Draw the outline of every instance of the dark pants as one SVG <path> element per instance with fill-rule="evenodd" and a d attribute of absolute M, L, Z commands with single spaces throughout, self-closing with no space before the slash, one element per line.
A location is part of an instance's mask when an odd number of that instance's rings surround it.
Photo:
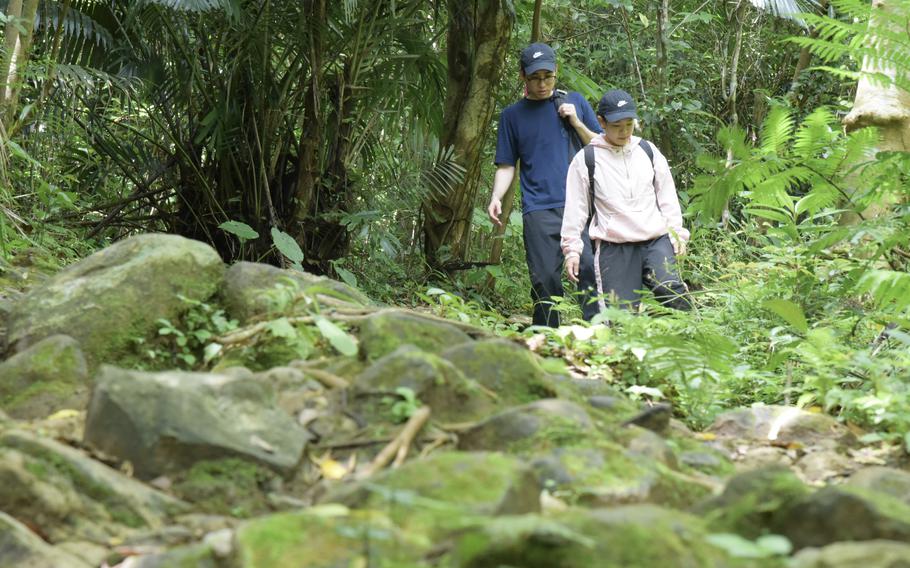
<path fill-rule="evenodd" d="M 532 211 L 523 215 L 523 236 L 532 289 L 531 293 L 534 304 L 533 325 L 559 327 L 559 314 L 552 309 L 551 297 L 562 297 L 564 293 L 562 279 L 564 258 L 560 247 L 563 208 Z M 584 319 L 589 320 L 600 311 L 596 301 L 591 301 L 596 293 L 596 285 L 592 246 L 586 230 L 583 236 L 584 247 L 580 262 L 579 281 L 580 300 Z"/>
<path fill-rule="evenodd" d="M 595 261 L 599 267 L 600 278 L 597 284 L 597 289 L 601 296 L 610 295 L 614 300 L 636 308 L 640 300 L 639 290 L 650 289 L 662 304 L 680 310 L 690 310 L 691 305 L 687 289 L 676 269 L 675 254 L 668 234 L 649 241 L 627 243 L 612 243 L 598 240 Z M 606 301 L 602 297 L 599 301 L 601 307 L 606 307 Z"/>

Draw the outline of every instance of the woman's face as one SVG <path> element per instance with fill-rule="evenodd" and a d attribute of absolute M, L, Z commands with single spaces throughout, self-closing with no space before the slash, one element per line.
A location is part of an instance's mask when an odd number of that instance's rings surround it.
<path fill-rule="evenodd" d="M 601 117 L 597 117 L 604 131 L 604 137 L 607 142 L 614 146 L 625 146 L 631 139 L 634 127 L 634 120 L 631 118 L 624 119 L 614 122 L 607 122 Z"/>

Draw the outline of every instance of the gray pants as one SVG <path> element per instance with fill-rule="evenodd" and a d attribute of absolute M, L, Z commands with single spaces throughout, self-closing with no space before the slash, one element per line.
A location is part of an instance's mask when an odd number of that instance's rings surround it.
<path fill-rule="evenodd" d="M 601 309 L 607 308 L 604 296 L 609 295 L 609 300 L 637 308 L 640 301 L 640 290 L 650 289 L 663 305 L 680 310 L 691 310 L 691 303 L 687 289 L 676 269 L 675 254 L 668 234 L 649 241 L 626 243 L 614 243 L 597 241 L 595 245 L 595 263 L 599 268 L 597 276 L 597 287 Z"/>
<path fill-rule="evenodd" d="M 552 327 L 559 327 L 559 314 L 552 309 L 551 297 L 562 297 L 564 293 L 562 277 L 564 258 L 560 247 L 563 208 L 532 211 L 523 215 L 523 236 L 532 289 L 531 294 L 534 303 L 533 324 Z M 599 307 L 593 298 L 596 293 L 596 282 L 591 242 L 586 229 L 583 236 L 584 246 L 580 261 L 579 280 L 580 301 L 584 319 L 589 320 L 599 312 Z"/>

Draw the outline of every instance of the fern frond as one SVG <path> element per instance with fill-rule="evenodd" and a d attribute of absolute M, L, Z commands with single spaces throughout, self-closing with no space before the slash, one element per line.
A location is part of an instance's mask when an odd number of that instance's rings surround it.
<path fill-rule="evenodd" d="M 881 307 L 889 307 L 899 312 L 905 310 L 910 304 L 910 274 L 889 270 L 879 269 L 875 270 L 866 270 L 860 278 L 857 284 L 857 292 L 862 293 L 870 293 L 877 305 Z"/>
<path fill-rule="evenodd" d="M 782 106 L 775 106 L 769 113 L 763 124 L 761 131 L 761 151 L 765 154 L 777 154 L 783 150 L 785 153 L 788 148 L 794 124 L 793 114 L 791 110 Z"/>

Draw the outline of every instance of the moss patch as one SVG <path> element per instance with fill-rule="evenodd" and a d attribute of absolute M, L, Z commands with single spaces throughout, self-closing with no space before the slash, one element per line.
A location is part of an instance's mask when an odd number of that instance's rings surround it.
<path fill-rule="evenodd" d="M 252 463 L 236 458 L 201 461 L 195 464 L 174 483 L 173 492 L 180 498 L 195 504 L 198 509 L 206 513 L 228 515 L 245 518 L 268 510 L 265 494 L 262 489 L 263 485 L 275 477 L 273 473 Z"/>
<path fill-rule="evenodd" d="M 347 511 L 344 507 L 327 506 L 299 512 L 266 516 L 246 524 L 238 530 L 236 540 L 240 565 L 246 568 L 303 568 L 335 566 L 374 566 L 378 568 L 403 568 L 420 565 L 418 559 L 429 543 L 418 541 L 398 530 L 387 517 L 379 513 L 367 511 Z"/>

